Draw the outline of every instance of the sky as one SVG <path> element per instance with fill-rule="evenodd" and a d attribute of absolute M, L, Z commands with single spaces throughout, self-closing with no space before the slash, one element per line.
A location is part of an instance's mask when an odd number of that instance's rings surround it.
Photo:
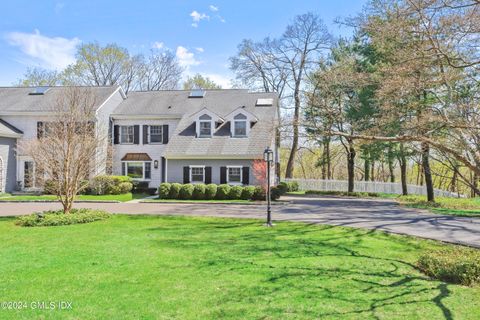
<path fill-rule="evenodd" d="M 360 12 L 367 0 L 276 0 L 210 1 L 196 0 L 144 1 L 98 0 L 66 1 L 0 0 L 2 9 L 0 20 L 0 86 L 10 86 L 21 78 L 28 67 L 37 67 L 60 70 L 74 61 L 75 48 L 83 42 L 97 41 L 101 44 L 115 43 L 128 49 L 130 53 L 149 53 L 151 49 L 170 50 L 175 53 L 180 63 L 186 69 L 186 75 L 201 73 L 228 89 L 234 76 L 229 68 L 229 58 L 235 54 L 239 43 L 244 39 L 261 40 L 267 36 L 279 37 L 296 15 L 308 12 L 314 12 L 320 16 L 334 36 L 348 36 L 352 33 L 348 28 L 342 27 L 334 22 L 336 18 L 352 16 Z"/>

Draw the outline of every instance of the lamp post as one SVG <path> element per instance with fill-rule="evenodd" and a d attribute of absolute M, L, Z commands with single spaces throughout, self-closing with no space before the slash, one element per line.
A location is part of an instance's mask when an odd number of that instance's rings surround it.
<path fill-rule="evenodd" d="M 266 175 L 267 181 L 267 190 L 266 194 L 267 206 L 267 219 L 266 226 L 268 227 L 272 227 L 271 210 L 271 186 L 270 169 L 271 163 L 273 160 L 273 151 L 268 147 L 267 147 L 264 152 L 264 159 L 267 165 Z"/>

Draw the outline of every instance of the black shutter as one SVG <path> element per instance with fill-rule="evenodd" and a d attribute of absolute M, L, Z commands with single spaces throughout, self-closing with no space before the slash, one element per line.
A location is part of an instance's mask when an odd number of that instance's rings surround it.
<path fill-rule="evenodd" d="M 140 131 L 139 133 L 140 129 L 140 126 L 138 125 L 134 125 L 134 144 L 139 144 L 140 136 L 139 138 Z"/>
<path fill-rule="evenodd" d="M 184 166 L 186 167 L 183 167 L 183 182 L 184 184 L 188 184 L 190 181 L 190 168 L 188 166 Z"/>
<path fill-rule="evenodd" d="M 120 174 L 125 176 L 127 175 L 126 168 L 126 163 L 124 162 L 122 162 L 122 174 Z"/>
<path fill-rule="evenodd" d="M 249 185 L 249 167 L 243 167 L 242 172 L 242 183 L 245 185 Z"/>
<path fill-rule="evenodd" d="M 205 184 L 209 184 L 212 183 L 212 167 L 205 167 Z"/>
<path fill-rule="evenodd" d="M 119 144 L 120 140 L 120 126 L 116 125 L 114 127 L 114 144 Z"/>
<path fill-rule="evenodd" d="M 43 137 L 44 135 L 44 123 L 42 122 L 37 122 L 37 139 L 39 139 Z"/>
<path fill-rule="evenodd" d="M 165 157 L 161 157 L 161 183 L 166 182 L 166 178 L 165 180 L 166 174 L 166 161 Z"/>
<path fill-rule="evenodd" d="M 149 126 L 147 125 L 143 125 L 143 144 L 148 144 L 148 142 Z"/>
<path fill-rule="evenodd" d="M 220 184 L 226 184 L 227 182 L 227 167 L 220 167 Z"/>
<path fill-rule="evenodd" d="M 169 140 L 169 125 L 163 125 L 163 131 L 162 129 L 163 137 L 163 144 L 167 144 Z"/>

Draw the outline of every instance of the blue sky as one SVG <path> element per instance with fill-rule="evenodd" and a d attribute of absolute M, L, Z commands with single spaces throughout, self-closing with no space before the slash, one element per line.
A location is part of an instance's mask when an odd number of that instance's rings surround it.
<path fill-rule="evenodd" d="M 126 48 L 132 53 L 148 53 L 153 46 L 174 51 L 189 74 L 198 72 L 209 76 L 227 88 L 229 80 L 234 77 L 229 70 L 228 58 L 235 54 L 238 43 L 245 38 L 260 40 L 267 36 L 279 36 L 295 15 L 310 11 L 319 14 L 335 36 L 348 35 L 351 31 L 334 24 L 335 18 L 354 15 L 360 11 L 366 0 L 338 0 L 332 1 L 322 0 L 272 1 L 254 0 L 232 1 L 175 0 L 165 1 L 114 1 L 110 0 L 52 1 L 3 0 L 0 22 L 0 85 L 8 86 L 20 78 L 28 66 L 39 66 L 49 69 L 60 69 L 72 61 L 76 46 L 82 42 L 98 41 L 103 44 L 114 42 Z"/>

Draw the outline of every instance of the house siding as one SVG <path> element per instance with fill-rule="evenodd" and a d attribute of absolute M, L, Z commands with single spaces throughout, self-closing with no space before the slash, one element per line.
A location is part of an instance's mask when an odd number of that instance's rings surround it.
<path fill-rule="evenodd" d="M 254 177 L 252 165 L 254 161 L 250 160 L 230 159 L 213 160 L 211 159 L 168 159 L 167 166 L 167 181 L 170 183 L 183 183 L 183 167 L 194 166 L 203 166 L 212 167 L 212 183 L 216 184 L 220 184 L 220 168 L 228 166 L 236 166 L 249 167 L 249 179 L 250 185 L 257 185 L 258 183 Z"/>
<path fill-rule="evenodd" d="M 113 173 L 116 175 L 122 175 L 122 163 L 121 159 L 128 153 L 145 153 L 149 155 L 152 160 L 151 179 L 149 182 L 149 188 L 155 188 L 159 186 L 162 180 L 161 173 L 161 159 L 164 155 L 167 144 L 143 144 L 143 125 L 169 125 L 169 137 L 171 137 L 175 129 L 178 122 L 177 120 L 154 120 L 132 119 L 128 120 L 114 120 L 114 125 L 139 125 L 139 137 L 140 139 L 139 144 L 116 144 L 113 148 Z M 156 159 L 159 163 L 158 168 L 154 168 L 153 163 Z"/>
<path fill-rule="evenodd" d="M 17 164 L 15 158 L 16 138 L 10 138 L 0 137 L 0 156 L 3 161 L 3 176 L 0 176 L 0 179 L 3 179 L 3 183 L 0 185 L 3 185 L 5 190 L 0 190 L 0 191 L 11 192 L 15 190 L 16 184 L 16 172 Z"/>

